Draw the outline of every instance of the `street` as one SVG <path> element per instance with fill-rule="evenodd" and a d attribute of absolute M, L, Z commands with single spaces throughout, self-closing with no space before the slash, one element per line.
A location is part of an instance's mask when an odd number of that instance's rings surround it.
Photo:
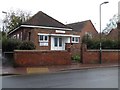
<path fill-rule="evenodd" d="M 118 88 L 118 68 L 116 67 L 112 67 L 114 68 L 99 68 L 95 69 L 81 70 L 75 70 L 62 72 L 56 73 L 45 74 L 33 75 L 29 75 L 13 76 L 7 76 L 2 77 L 2 88 Z"/>

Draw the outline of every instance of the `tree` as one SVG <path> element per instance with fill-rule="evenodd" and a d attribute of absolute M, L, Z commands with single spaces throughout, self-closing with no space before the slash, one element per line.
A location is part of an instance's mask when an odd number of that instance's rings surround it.
<path fill-rule="evenodd" d="M 24 22 L 29 19 L 31 14 L 29 13 L 31 12 L 28 12 L 20 10 L 15 11 L 13 10 L 9 10 L 11 11 L 7 12 L 6 19 L 4 20 L 5 22 L 3 23 L 6 23 L 4 27 L 5 29 L 6 27 L 6 32 L 8 32 L 14 29 L 19 26 Z"/>
<path fill-rule="evenodd" d="M 111 30 L 116 28 L 117 27 L 118 19 L 119 21 L 119 17 L 116 13 L 109 21 L 109 23 L 108 23 L 103 31 L 104 34 L 108 34 Z"/>

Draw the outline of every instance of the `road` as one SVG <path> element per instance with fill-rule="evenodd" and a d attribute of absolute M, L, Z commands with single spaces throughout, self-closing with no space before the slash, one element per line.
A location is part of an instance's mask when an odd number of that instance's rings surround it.
<path fill-rule="evenodd" d="M 5 88 L 118 88 L 118 68 L 116 67 L 112 68 L 102 68 L 96 69 L 80 70 L 75 70 L 64 72 L 54 73 L 48 74 L 32 75 L 13 76 L 5 77 L 7 76 L 2 77 L 2 87 Z"/>

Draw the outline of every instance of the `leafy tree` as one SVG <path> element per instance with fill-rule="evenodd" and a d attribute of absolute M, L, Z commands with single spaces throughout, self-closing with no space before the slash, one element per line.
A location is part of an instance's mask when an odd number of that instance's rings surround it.
<path fill-rule="evenodd" d="M 21 24 L 30 18 L 30 14 L 31 16 L 30 12 L 28 12 L 20 10 L 15 11 L 11 10 L 8 12 L 7 13 L 6 17 L 4 21 L 6 21 L 3 23 L 7 23 L 4 25 L 7 25 L 3 27 L 7 29 L 6 32 L 8 32 L 14 29 L 19 26 L 21 25 L 19 24 Z"/>

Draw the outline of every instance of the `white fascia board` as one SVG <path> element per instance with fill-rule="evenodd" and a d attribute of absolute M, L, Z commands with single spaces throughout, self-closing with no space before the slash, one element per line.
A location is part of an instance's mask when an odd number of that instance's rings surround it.
<path fill-rule="evenodd" d="M 81 37 L 78 35 L 72 35 L 72 37 Z"/>
<path fill-rule="evenodd" d="M 21 25 L 21 27 L 26 27 L 39 28 L 49 29 L 62 30 L 66 30 L 71 31 L 73 29 L 66 28 L 62 28 L 52 27 L 40 26 L 27 25 Z"/>
<path fill-rule="evenodd" d="M 18 27 L 13 30 L 9 32 L 11 33 L 8 33 L 8 35 L 12 33 L 21 27 L 21 26 Z"/>
<path fill-rule="evenodd" d="M 50 36 L 62 36 L 71 37 L 72 35 L 60 34 L 50 34 Z"/>
<path fill-rule="evenodd" d="M 38 35 L 42 35 L 55 36 L 60 36 L 73 37 L 81 37 L 78 35 L 74 35 L 62 34 L 48 34 L 42 33 L 38 33 Z"/>
<path fill-rule="evenodd" d="M 51 34 L 42 33 L 38 33 L 38 35 L 49 35 Z"/>

